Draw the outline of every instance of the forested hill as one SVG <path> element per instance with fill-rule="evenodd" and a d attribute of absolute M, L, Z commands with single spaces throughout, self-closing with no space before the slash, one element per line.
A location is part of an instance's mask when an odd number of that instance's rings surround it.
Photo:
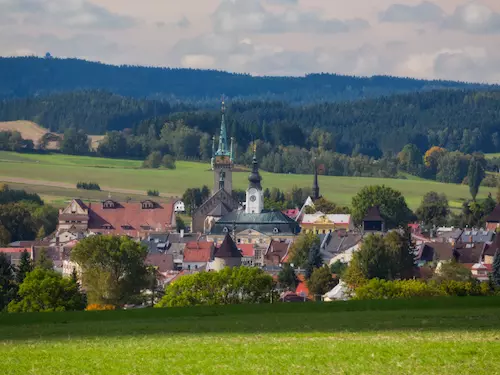
<path fill-rule="evenodd" d="M 257 101 L 229 101 L 226 119 L 230 135 L 235 137 L 240 146 L 246 147 L 253 139 L 260 139 L 274 146 L 296 146 L 308 148 L 317 147 L 351 155 L 360 153 L 368 156 L 379 157 L 384 153 L 397 153 L 408 143 L 414 143 L 423 151 L 434 145 L 465 152 L 500 152 L 500 91 L 438 90 L 429 92 L 405 94 L 351 102 L 296 106 L 281 102 Z M 86 91 L 42 97 L 0 101 L 0 121 L 17 120 L 30 120 L 59 133 L 72 126 L 84 130 L 89 134 L 97 134 L 112 130 L 133 129 L 129 133 L 150 139 L 159 134 L 164 123 L 182 121 L 188 126 L 210 136 L 217 134 L 220 124 L 220 112 L 181 105 L 171 105 L 166 102 L 125 98 L 118 95 L 96 91 Z"/>
<path fill-rule="evenodd" d="M 364 77 L 366 78 L 328 74 L 313 74 L 302 77 L 261 77 L 208 70 L 177 69 L 131 66 L 115 66 L 75 59 L 63 59 L 28 57 L 0 58 L 0 98 L 11 98 L 80 90 L 104 90 L 125 96 L 164 99 L 171 101 L 179 100 L 204 105 L 215 105 L 223 93 L 231 99 L 260 100 L 276 100 L 299 104 L 362 99 L 394 94 L 443 88 L 479 88 L 488 86 L 446 81 L 430 81 L 382 76 Z"/>

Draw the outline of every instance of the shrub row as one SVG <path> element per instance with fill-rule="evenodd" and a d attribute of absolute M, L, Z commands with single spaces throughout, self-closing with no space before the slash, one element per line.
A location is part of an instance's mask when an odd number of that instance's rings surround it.
<path fill-rule="evenodd" d="M 100 191 L 101 190 L 100 185 L 94 182 L 78 182 L 76 185 L 77 189 L 92 190 L 96 190 Z"/>
<path fill-rule="evenodd" d="M 459 296 L 484 296 L 496 294 L 488 283 L 481 283 L 474 281 L 455 281 L 451 280 L 438 283 L 434 281 L 427 282 L 420 280 L 405 280 L 389 281 L 377 279 L 373 279 L 356 289 L 354 299 L 362 300 L 377 299 L 401 299 L 417 297 Z"/>
<path fill-rule="evenodd" d="M 158 190 L 148 190 L 147 193 L 148 196 L 158 197 L 160 194 Z"/>

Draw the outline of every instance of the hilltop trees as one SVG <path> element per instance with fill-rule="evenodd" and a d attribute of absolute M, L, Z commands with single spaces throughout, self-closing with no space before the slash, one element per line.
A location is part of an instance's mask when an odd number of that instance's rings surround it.
<path fill-rule="evenodd" d="M 388 187 L 375 185 L 377 186 L 366 186 L 352 199 L 351 212 L 353 218 L 356 223 L 360 223 L 363 219 L 370 208 L 374 206 L 379 207 L 381 215 L 386 222 L 388 228 L 404 227 L 410 221 L 412 214 L 406 203 L 405 199 L 400 192 Z"/>
<path fill-rule="evenodd" d="M 400 165 L 404 171 L 416 175 L 421 175 L 422 173 L 423 157 L 421 152 L 417 146 L 413 144 L 407 144 L 398 155 L 398 158 Z"/>
<path fill-rule="evenodd" d="M 77 155 L 84 155 L 90 152 L 90 141 L 86 133 L 82 130 L 78 130 L 72 127 L 71 127 L 64 131 L 64 135 L 62 140 L 60 142 L 60 151 L 66 154 Z"/>
<path fill-rule="evenodd" d="M 116 306 L 126 303 L 134 299 L 140 292 L 147 282 L 147 270 L 145 264 L 147 253 L 147 248 L 127 237 L 107 236 L 93 236 L 80 241 L 71 252 L 71 260 L 79 265 L 82 270 L 82 285 L 87 291 L 89 303 L 94 304 L 112 304 Z"/>

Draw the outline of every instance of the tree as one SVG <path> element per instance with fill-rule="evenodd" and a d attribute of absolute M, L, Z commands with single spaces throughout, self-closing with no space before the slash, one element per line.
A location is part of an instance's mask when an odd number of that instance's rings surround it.
<path fill-rule="evenodd" d="M 53 270 L 54 268 L 54 264 L 51 258 L 49 257 L 47 249 L 45 247 L 41 249 L 36 261 L 35 262 L 35 268 L 40 268 L 46 270 Z"/>
<path fill-rule="evenodd" d="M 19 286 L 20 285 L 22 284 L 27 274 L 33 270 L 33 264 L 29 253 L 28 253 L 25 249 L 21 255 L 21 256 L 19 264 L 17 268 L 16 277 L 16 282 Z"/>
<path fill-rule="evenodd" d="M 149 290 L 150 294 L 150 299 L 147 303 L 151 306 L 153 306 L 164 296 L 164 290 L 161 286 L 159 280 L 162 276 L 158 269 L 159 268 L 155 266 L 149 265 L 147 267 L 147 286 Z"/>
<path fill-rule="evenodd" d="M 435 192 L 429 192 L 424 195 L 420 207 L 417 209 L 416 214 L 419 220 L 423 222 L 427 225 L 438 226 L 442 226 L 446 224 L 448 216 L 450 212 L 449 205 L 447 198 L 445 194 L 439 194 Z"/>
<path fill-rule="evenodd" d="M 80 266 L 82 286 L 86 289 L 90 303 L 119 305 L 129 302 L 139 295 L 140 291 L 146 284 L 147 272 L 145 262 L 148 251 L 146 247 L 135 241 L 125 236 L 120 237 L 116 236 L 103 235 L 89 237 L 79 242 L 72 251 L 71 260 Z"/>
<path fill-rule="evenodd" d="M 343 277 L 342 276 L 348 267 L 348 264 L 338 260 L 330 266 L 330 268 L 331 272 L 339 277 Z"/>
<path fill-rule="evenodd" d="M 4 246 L 8 245 L 11 241 L 11 236 L 8 230 L 1 224 L 0 225 L 0 246 Z"/>
<path fill-rule="evenodd" d="M 338 283 L 338 279 L 333 278 L 330 268 L 326 266 L 314 269 L 314 270 L 310 278 L 307 282 L 307 284 L 310 294 L 311 294 L 317 297 L 323 295 L 335 287 Z"/>
<path fill-rule="evenodd" d="M 177 232 L 179 232 L 186 229 L 186 226 L 184 221 L 180 216 L 176 216 L 176 228 Z"/>
<path fill-rule="evenodd" d="M 470 270 L 461 264 L 454 260 L 445 263 L 441 263 L 441 266 L 436 270 L 434 275 L 432 279 L 438 282 L 454 281 L 465 282 L 471 281 L 475 281 Z"/>
<path fill-rule="evenodd" d="M 87 154 L 90 149 L 90 142 L 88 137 L 86 133 L 82 130 L 77 130 L 72 127 L 65 130 L 63 138 L 60 142 L 60 148 L 61 152 L 67 154 L 78 155 Z"/>
<path fill-rule="evenodd" d="M 68 311 L 81 310 L 85 307 L 84 298 L 80 292 L 77 284 L 73 282 L 70 278 L 65 278 L 60 274 L 54 271 L 37 268 L 27 274 L 25 279 L 19 288 L 19 301 L 12 301 L 8 306 L 8 312 L 38 312 L 61 311 Z"/>
<path fill-rule="evenodd" d="M 162 156 L 161 152 L 157 151 L 153 151 L 147 158 L 143 163 L 142 167 L 145 168 L 151 168 L 155 169 L 160 167 L 162 163 Z"/>
<path fill-rule="evenodd" d="M 164 155 L 161 162 L 161 165 L 166 168 L 169 169 L 173 170 L 176 169 L 176 162 L 175 158 L 171 155 L 167 155 Z"/>
<path fill-rule="evenodd" d="M 295 242 L 291 245 L 289 258 L 291 263 L 296 267 L 306 267 L 308 264 L 310 251 L 316 244 L 319 248 L 320 242 L 320 237 L 313 233 L 306 233 L 302 232 L 299 236 Z"/>
<path fill-rule="evenodd" d="M 421 152 L 417 146 L 413 144 L 407 144 L 403 149 L 398 155 L 398 159 L 400 164 L 403 169 L 409 173 L 419 175 L 420 171 L 423 161 L 423 157 Z"/>
<path fill-rule="evenodd" d="M 267 274 L 262 270 L 257 268 L 241 267 L 226 268 L 218 272 L 204 272 L 183 276 L 178 280 L 168 285 L 165 290 L 165 295 L 155 307 L 173 307 L 184 306 L 217 305 L 248 303 L 267 303 L 272 302 L 274 282 L 271 276 Z"/>
<path fill-rule="evenodd" d="M 424 158 L 424 163 L 426 167 L 430 170 L 432 175 L 436 174 L 440 158 L 446 153 L 446 150 L 442 148 L 437 146 L 433 146 L 425 153 Z"/>
<path fill-rule="evenodd" d="M 500 287 L 500 253 L 497 251 L 495 254 L 492 267 L 492 277 L 494 284 L 498 287 Z"/>
<path fill-rule="evenodd" d="M 299 283 L 299 279 L 297 277 L 294 269 L 287 263 L 285 263 L 280 271 L 278 275 L 278 280 L 280 287 L 281 287 L 288 290 L 295 291 Z"/>
<path fill-rule="evenodd" d="M 349 208 L 347 207 L 338 206 L 334 203 L 329 201 L 324 198 L 321 198 L 314 202 L 314 209 L 315 211 L 319 211 L 325 214 L 349 214 L 350 212 Z"/>
<path fill-rule="evenodd" d="M 16 287 L 15 280 L 14 267 L 11 265 L 10 260 L 5 253 L 0 252 L 0 312 L 2 312 L 11 301 L 15 298 L 16 294 Z"/>
<path fill-rule="evenodd" d="M 354 221 L 359 224 L 363 219 L 370 208 L 374 206 L 378 206 L 382 217 L 385 221 L 388 228 L 406 227 L 406 225 L 410 220 L 412 214 L 406 203 L 405 199 L 400 192 L 385 186 L 375 185 L 377 186 L 366 186 L 352 199 L 351 212 Z"/>
<path fill-rule="evenodd" d="M 475 202 L 479 189 L 480 185 L 485 176 L 484 157 L 482 159 L 476 156 L 473 156 L 470 162 L 467 176 L 468 178 L 469 189 L 472 197 Z"/>
<path fill-rule="evenodd" d="M 312 244 L 311 248 L 309 250 L 308 259 L 306 267 L 306 278 L 309 279 L 313 273 L 314 269 L 321 267 L 323 264 L 323 259 L 320 250 L 320 245 L 319 241 L 314 241 Z"/>
<path fill-rule="evenodd" d="M 353 259 L 347 271 L 349 276 L 358 275 L 367 280 L 375 278 L 390 280 L 409 278 L 413 277 L 414 265 L 414 257 L 411 245 L 407 236 L 398 233 L 394 231 L 385 236 L 377 235 L 371 235 L 366 238 L 361 246 L 360 250 L 354 254 Z"/>

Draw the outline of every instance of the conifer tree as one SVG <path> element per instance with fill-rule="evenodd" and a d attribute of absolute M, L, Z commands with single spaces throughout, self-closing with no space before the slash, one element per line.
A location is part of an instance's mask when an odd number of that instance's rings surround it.
<path fill-rule="evenodd" d="M 21 257 L 19 265 L 17 269 L 16 276 L 16 282 L 19 286 L 23 282 L 27 274 L 33 270 L 33 264 L 29 254 L 26 250 L 21 254 Z"/>
<path fill-rule="evenodd" d="M 492 275 L 493 281 L 496 286 L 500 286 L 500 253 L 497 251 L 494 257 L 492 268 L 493 268 L 492 273 Z"/>
<path fill-rule="evenodd" d="M 10 301 L 14 299 L 16 294 L 16 290 L 14 278 L 14 269 L 10 262 L 9 258 L 3 253 L 0 253 L 0 312 L 8 305 Z"/>
<path fill-rule="evenodd" d="M 322 266 L 323 262 L 322 256 L 320 252 L 320 245 L 318 241 L 315 241 L 312 246 L 309 252 L 308 261 L 306 267 L 306 278 L 309 280 L 311 276 L 314 270 L 314 269 L 318 268 Z"/>

